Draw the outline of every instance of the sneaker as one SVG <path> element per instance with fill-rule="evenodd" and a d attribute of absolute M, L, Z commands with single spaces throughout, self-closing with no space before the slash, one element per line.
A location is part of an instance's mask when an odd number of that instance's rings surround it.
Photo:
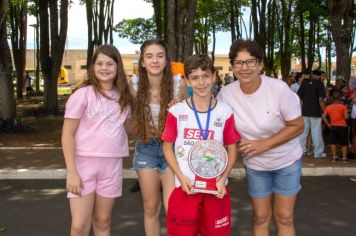
<path fill-rule="evenodd" d="M 349 163 L 350 162 L 346 159 L 348 158 L 342 158 L 342 163 L 345 164 Z"/>
<path fill-rule="evenodd" d="M 354 182 L 356 182 L 356 177 L 351 177 L 350 180 Z"/>
<path fill-rule="evenodd" d="M 314 152 L 308 151 L 306 153 L 307 156 L 311 156 L 313 153 Z"/>
<path fill-rule="evenodd" d="M 314 155 L 314 158 L 325 158 L 327 156 L 326 153 L 322 153 L 318 155 Z"/>

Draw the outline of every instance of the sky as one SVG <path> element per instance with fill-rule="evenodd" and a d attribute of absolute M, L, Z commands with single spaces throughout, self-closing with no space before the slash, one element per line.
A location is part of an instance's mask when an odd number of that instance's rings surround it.
<path fill-rule="evenodd" d="M 69 10 L 68 15 L 68 28 L 66 49 L 87 49 L 87 27 L 85 6 L 79 6 L 79 0 L 73 0 L 74 3 Z M 138 17 L 149 18 L 153 16 L 153 8 L 151 3 L 147 3 L 143 0 L 115 0 L 114 26 L 123 19 L 138 18 Z M 140 45 L 131 44 L 128 39 L 119 38 L 114 31 L 114 45 L 118 47 L 119 51 L 124 54 L 134 53 L 139 50 Z M 230 34 L 225 32 L 219 33 L 218 32 L 215 53 L 218 54 L 227 54 L 230 46 Z M 28 22 L 28 28 L 27 49 L 34 49 L 34 28 L 29 25 L 36 23 L 34 17 L 29 17 Z"/>

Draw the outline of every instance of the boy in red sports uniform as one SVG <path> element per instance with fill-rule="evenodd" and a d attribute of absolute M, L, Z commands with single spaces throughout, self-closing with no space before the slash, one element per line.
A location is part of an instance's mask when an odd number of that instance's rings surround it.
<path fill-rule="evenodd" d="M 194 236 L 200 234 L 206 236 L 212 235 L 227 236 L 231 234 L 231 207 L 229 187 L 227 185 L 227 178 L 235 162 L 237 153 L 237 148 L 236 143 L 240 140 L 240 136 L 236 130 L 234 124 L 234 118 L 232 110 L 229 106 L 224 103 L 217 101 L 212 95 L 211 89 L 214 79 L 214 66 L 209 56 L 205 55 L 193 55 L 184 62 L 185 66 L 186 80 L 187 84 L 193 88 L 193 95 L 186 100 L 173 106 L 169 109 L 164 130 L 162 135 L 164 155 L 170 167 L 175 174 L 175 183 L 176 187 L 169 198 L 167 218 L 167 234 L 173 236 Z M 194 145 L 202 140 L 209 140 L 212 139 L 226 145 L 227 154 L 228 158 L 226 168 L 217 180 L 216 184 L 217 194 L 197 193 L 193 191 L 195 175 L 190 168 L 188 162 L 188 156 L 189 152 Z"/>

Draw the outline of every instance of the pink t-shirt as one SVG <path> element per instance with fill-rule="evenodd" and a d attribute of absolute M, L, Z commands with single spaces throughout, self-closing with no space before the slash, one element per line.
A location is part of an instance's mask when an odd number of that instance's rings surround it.
<path fill-rule="evenodd" d="M 188 155 L 191 148 L 194 144 L 202 139 L 199 126 L 195 117 L 194 111 L 185 101 L 172 106 L 169 110 L 167 115 L 165 127 L 162 136 L 163 141 L 174 143 L 175 152 L 178 164 L 181 170 L 191 181 L 193 184 L 195 175 L 191 170 L 188 163 Z M 236 131 L 234 123 L 234 118 L 231 107 L 221 102 L 217 102 L 216 106 L 211 109 L 210 119 L 208 131 L 208 139 L 213 139 L 220 142 L 220 143 L 228 145 L 236 143 L 240 140 L 240 134 Z M 204 130 L 207 119 L 207 113 L 198 113 L 200 121 Z M 176 187 L 180 187 L 180 183 L 176 176 L 175 183 Z"/>
<path fill-rule="evenodd" d="M 119 95 L 116 91 L 110 91 L 104 92 L 110 97 L 114 99 L 111 100 L 99 95 L 96 95 L 92 86 L 87 86 L 77 90 L 76 92 L 71 95 L 66 104 L 65 118 L 70 119 L 79 119 L 80 121 L 75 135 L 76 147 L 76 155 L 80 156 L 97 157 L 125 157 L 129 155 L 128 148 L 128 139 L 126 131 L 124 127 L 124 123 L 131 115 L 131 109 L 127 106 L 123 111 L 118 103 Z"/>
<path fill-rule="evenodd" d="M 300 101 L 297 95 L 291 90 L 285 82 L 265 76 L 261 76 L 262 82 L 257 91 L 252 94 L 244 94 L 240 88 L 239 81 L 236 81 L 222 88 L 218 94 L 217 99 L 230 105 L 233 110 L 235 118 L 235 125 L 243 140 L 263 140 L 268 138 L 277 133 L 286 126 L 285 121 L 293 120 L 301 116 L 301 110 Z M 244 164 L 249 168 L 257 170 L 276 170 L 288 166 L 302 157 L 302 150 L 298 138 L 298 136 L 278 146 L 260 154 L 244 160 Z"/>

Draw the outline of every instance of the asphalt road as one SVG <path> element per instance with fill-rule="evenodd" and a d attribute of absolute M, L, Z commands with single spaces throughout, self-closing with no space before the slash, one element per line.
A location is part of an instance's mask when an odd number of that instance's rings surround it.
<path fill-rule="evenodd" d="M 8 229 L 4 232 L 0 232 L 0 236 L 60 236 L 69 235 L 70 221 L 70 216 L 68 202 L 65 196 L 65 180 L 0 180 L 0 225 Z M 298 235 L 303 236 L 356 236 L 356 182 L 350 181 L 349 177 L 331 177 L 302 177 L 302 190 L 297 200 L 295 222 Z M 130 179 L 124 179 L 124 196 L 118 200 L 115 206 L 113 218 L 112 235 L 144 235 L 141 197 L 139 192 L 132 193 L 128 191 L 136 180 Z M 233 235 L 246 236 L 251 235 L 251 207 L 247 193 L 245 179 L 240 180 L 230 180 L 232 197 Z M 165 235 L 164 216 L 162 212 L 161 216 L 162 228 L 162 235 Z M 271 235 L 276 235 L 274 226 L 271 226 Z"/>

